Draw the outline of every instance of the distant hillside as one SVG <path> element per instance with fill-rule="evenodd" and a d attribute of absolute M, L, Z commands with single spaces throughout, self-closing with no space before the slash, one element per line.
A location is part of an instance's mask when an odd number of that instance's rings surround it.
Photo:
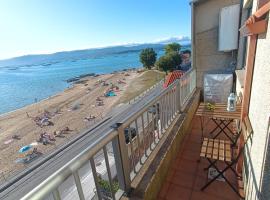
<path fill-rule="evenodd" d="M 33 65 L 41 65 L 39 64 L 49 65 L 50 63 L 54 63 L 63 61 L 68 60 L 77 60 L 102 57 L 115 54 L 123 54 L 127 53 L 138 52 L 145 48 L 153 48 L 157 51 L 162 50 L 167 43 L 173 42 L 177 42 L 181 44 L 186 47 L 189 47 L 190 43 L 190 39 L 185 37 L 180 39 L 176 38 L 173 38 L 157 42 L 159 43 L 143 44 L 132 44 L 128 45 L 116 46 L 101 48 L 90 49 L 80 50 L 69 51 L 59 52 L 51 54 L 31 55 L 27 55 L 13 58 L 4 60 L 0 60 L 0 67 L 9 66 Z"/>

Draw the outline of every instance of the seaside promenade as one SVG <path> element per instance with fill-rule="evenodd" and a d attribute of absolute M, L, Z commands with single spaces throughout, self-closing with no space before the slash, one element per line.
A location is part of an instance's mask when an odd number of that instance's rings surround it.
<path fill-rule="evenodd" d="M 134 113 L 136 113 L 145 103 L 145 101 L 157 96 L 162 90 L 162 85 L 158 85 L 158 86 L 146 93 L 143 99 L 138 99 L 131 104 L 126 104 L 126 106 L 121 106 L 116 109 L 112 113 L 107 115 L 103 122 L 99 125 L 94 126 L 90 131 L 83 133 L 82 137 L 70 143 L 67 148 L 65 148 L 55 155 L 52 156 L 48 161 L 37 166 L 34 164 L 26 169 L 28 170 L 32 167 L 31 173 L 26 177 L 21 178 L 19 182 L 17 182 L 20 186 L 16 188 L 16 192 L 23 192 L 29 190 L 29 185 L 24 184 L 27 178 L 27 182 L 31 181 L 31 184 L 36 184 L 50 175 L 50 174 L 76 155 L 88 146 L 97 141 L 108 132 L 112 129 L 112 125 L 116 123 L 120 123 Z M 6 191 L 1 195 L 7 196 L 11 199 L 17 195 L 14 190 L 10 189 Z M 89 169 L 87 170 L 83 170 L 81 177 L 85 177 L 85 181 L 89 181 L 89 177 L 91 176 Z M 72 192 L 67 192 L 66 194 L 68 199 L 72 199 Z M 104 161 L 104 158 L 101 154 L 98 159 L 100 163 Z M 69 181 L 65 184 L 72 185 L 73 180 L 67 180 Z M 108 144 L 108 150 L 110 153 L 110 148 L 112 148 L 112 144 Z M 113 155 L 109 155 L 109 159 L 114 160 Z M 46 171 L 46 173 L 44 174 L 37 173 L 41 171 Z M 20 177 L 26 170 L 20 173 L 17 177 Z M 12 182 L 12 178 L 10 181 L 5 183 L 4 185 Z M 45 158 L 52 155 L 48 155 L 43 157 Z M 143 126 L 139 123 L 139 127 Z M 89 195 L 93 195 L 93 193 L 89 193 Z M 111 166 L 113 169 L 113 162 Z M 102 171 L 102 165 L 100 170 Z"/>
<path fill-rule="evenodd" d="M 0 183 L 5 182 L 9 176 L 30 166 L 38 160 L 43 158 L 49 153 L 58 149 L 64 144 L 69 142 L 84 130 L 92 126 L 102 120 L 105 116 L 117 103 L 132 80 L 141 75 L 134 71 L 120 72 L 112 74 L 107 74 L 96 77 L 84 78 L 82 82 L 73 86 L 58 94 L 45 100 L 12 112 L 0 116 L 0 148 L 1 152 L 0 165 Z M 39 158 L 34 159 L 28 163 L 21 162 L 23 158 L 33 150 L 33 148 L 37 148 L 37 151 L 40 153 Z M 113 85 L 117 85 L 119 89 L 115 92 L 116 96 L 108 97 L 104 97 L 104 93 Z M 32 149 L 24 153 L 19 153 L 19 149 L 27 145 L 33 145 Z M 103 104 L 97 104 L 97 98 L 102 100 Z M 42 140 L 42 135 L 48 137 L 47 141 Z M 122 82 L 118 83 L 120 79 Z"/>
<path fill-rule="evenodd" d="M 0 184 L 8 181 L 13 176 L 23 170 L 31 168 L 36 162 L 45 158 L 52 152 L 56 151 L 79 136 L 84 130 L 88 130 L 103 120 L 111 116 L 128 107 L 127 105 L 118 107 L 118 104 L 123 105 L 123 102 L 127 101 L 155 83 L 160 80 L 163 76 L 160 72 L 151 71 L 139 73 L 135 70 L 120 72 L 92 77 L 83 78 L 79 83 L 52 97 L 32 105 L 27 106 L 21 109 L 0 116 L 0 148 L 1 152 L 0 165 Z M 114 86 L 114 92 L 116 96 L 104 97 L 104 94 Z M 30 156 L 30 161 L 23 162 L 28 155 L 31 155 L 34 149 L 38 152 L 38 155 L 32 158 Z M 19 152 L 20 148 L 32 144 L 32 148 L 24 153 Z M 158 75 L 156 76 L 148 76 L 148 73 Z M 159 79 L 155 78 L 160 75 Z M 132 94 L 129 90 L 133 90 Z"/>

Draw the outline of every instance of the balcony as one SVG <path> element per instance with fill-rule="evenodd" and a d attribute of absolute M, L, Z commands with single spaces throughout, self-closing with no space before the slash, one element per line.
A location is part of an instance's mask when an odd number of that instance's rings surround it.
<path fill-rule="evenodd" d="M 194 115 L 198 105 L 200 93 L 196 88 L 196 73 L 194 69 L 185 74 L 166 89 L 162 89 L 156 94 L 144 97 L 139 101 L 133 103 L 132 110 L 123 111 L 125 115 L 116 116 L 111 119 L 107 119 L 95 128 L 81 135 L 76 142 L 70 144 L 60 152 L 54 155 L 49 155 L 46 161 L 39 163 L 0 187 L 0 198 L 9 200 L 19 198 L 24 199 L 52 199 L 56 200 L 63 199 L 107 199 L 164 199 L 237 199 L 237 195 L 223 182 L 216 182 L 201 193 L 200 188 L 206 180 L 206 174 L 203 169 L 207 163 L 203 160 L 199 161 L 199 154 L 201 143 L 200 124 Z M 237 183 L 228 172 L 227 177 Z"/>
<path fill-rule="evenodd" d="M 173 199 L 182 200 L 180 199 L 187 200 L 214 200 L 218 199 L 223 200 L 236 200 L 240 197 L 230 188 L 226 182 L 220 181 L 216 181 L 203 191 L 200 190 L 206 182 L 207 178 L 207 172 L 203 169 L 210 164 L 204 160 L 199 158 L 201 146 L 201 131 L 200 122 L 199 118 L 195 116 L 192 121 L 191 125 L 192 127 L 185 137 L 181 146 L 180 151 L 176 154 L 176 159 L 172 161 L 172 165 L 166 178 L 166 181 L 163 183 L 161 191 L 158 196 L 158 200 L 175 200 Z M 238 183 L 234 175 L 230 170 L 229 170 L 227 174 L 226 172 L 226 176 L 236 187 Z M 212 129 L 213 124 L 210 124 L 207 128 Z M 222 168 L 225 166 L 219 166 Z"/>

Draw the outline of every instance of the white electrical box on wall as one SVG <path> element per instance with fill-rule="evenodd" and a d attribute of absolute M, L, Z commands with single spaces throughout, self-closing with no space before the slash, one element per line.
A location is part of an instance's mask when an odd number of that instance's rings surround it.
<path fill-rule="evenodd" d="M 221 51 L 230 51 L 234 50 L 238 48 L 238 32 L 239 28 L 240 10 L 240 4 L 236 4 L 231 6 L 225 7 L 221 9 L 219 19 L 219 45 L 218 50 Z"/>

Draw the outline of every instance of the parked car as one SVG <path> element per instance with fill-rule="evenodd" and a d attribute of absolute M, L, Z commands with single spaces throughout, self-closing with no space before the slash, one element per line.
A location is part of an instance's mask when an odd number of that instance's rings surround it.
<path fill-rule="evenodd" d="M 130 141 L 129 132 L 131 134 L 131 138 L 132 140 L 135 136 L 136 138 L 137 133 L 135 128 L 133 127 L 129 127 L 131 128 L 125 128 L 125 130 L 124 131 L 126 144 L 130 143 Z"/>
<path fill-rule="evenodd" d="M 148 112 L 154 114 L 155 116 L 156 112 L 156 106 L 154 105 L 152 106 L 148 109 Z"/>
<path fill-rule="evenodd" d="M 156 105 L 151 106 L 148 110 L 148 112 L 153 114 L 156 115 L 156 113 L 159 119 L 160 110 L 160 106 L 158 102 Z"/>

